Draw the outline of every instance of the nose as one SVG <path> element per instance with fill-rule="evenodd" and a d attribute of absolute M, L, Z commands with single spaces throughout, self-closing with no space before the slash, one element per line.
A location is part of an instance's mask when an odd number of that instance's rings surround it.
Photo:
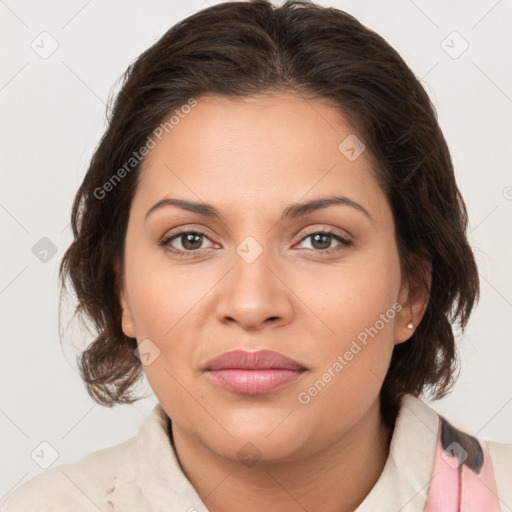
<path fill-rule="evenodd" d="M 284 264 L 279 262 L 271 250 L 264 250 L 253 260 L 254 254 L 249 258 L 241 247 L 232 258 L 233 265 L 231 271 L 219 284 L 217 290 L 216 311 L 217 319 L 223 324 L 236 324 L 243 329 L 253 331 L 262 329 L 269 325 L 282 326 L 292 321 L 294 314 L 293 300 L 294 296 L 287 281 L 284 269 Z M 250 247 L 249 251 L 254 251 L 254 247 Z"/>

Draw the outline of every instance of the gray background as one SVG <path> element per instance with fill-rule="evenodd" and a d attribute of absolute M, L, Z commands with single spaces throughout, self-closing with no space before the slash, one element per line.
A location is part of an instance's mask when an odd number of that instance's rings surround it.
<path fill-rule="evenodd" d="M 76 351 L 90 338 L 75 326 L 67 331 L 62 348 L 59 340 L 57 267 L 71 236 L 69 221 L 71 204 L 93 151 L 105 127 L 105 105 L 116 81 L 129 63 L 179 20 L 196 11 L 219 2 L 189 1 L 36 1 L 7 0 L 0 2 L 0 22 L 2 65 L 0 73 L 1 151 L 0 221 L 2 241 L 0 256 L 1 359 L 0 374 L 0 501 L 14 488 L 43 470 L 41 466 L 74 462 L 92 451 L 111 446 L 131 437 L 156 401 L 152 396 L 131 406 L 118 406 L 110 409 L 95 405 L 84 390 L 74 362 Z M 482 289 L 481 300 L 463 337 L 458 339 L 463 369 L 453 394 L 432 405 L 453 422 L 484 439 L 512 442 L 512 345 L 510 341 L 512 318 L 511 224 L 512 210 L 511 142 L 512 138 L 512 4 L 511 0 L 453 1 L 399 0 L 385 1 L 319 1 L 345 10 L 385 37 L 401 54 L 422 82 L 438 108 L 440 123 L 450 146 L 460 187 L 469 208 L 470 239 L 478 260 Z M 146 383 L 142 383 L 141 391 L 151 391 Z M 58 43 L 55 53 L 45 55 Z M 69 316 L 64 309 L 64 327 Z"/>

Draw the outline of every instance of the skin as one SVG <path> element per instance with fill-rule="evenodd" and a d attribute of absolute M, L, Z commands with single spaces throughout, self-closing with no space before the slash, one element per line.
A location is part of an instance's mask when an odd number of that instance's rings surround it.
<path fill-rule="evenodd" d="M 412 315 L 416 326 L 421 320 L 428 300 L 418 284 L 401 275 L 392 210 L 378 185 L 365 151 L 353 162 L 338 150 L 339 143 L 354 132 L 338 110 L 322 102 L 302 99 L 285 92 L 233 100 L 220 97 L 198 98 L 198 104 L 147 154 L 131 209 L 125 243 L 124 269 L 120 296 L 123 332 L 139 341 L 150 339 L 161 352 L 144 370 L 148 381 L 173 424 L 173 439 L 181 467 L 210 511 L 350 511 L 360 504 L 379 478 L 389 452 L 390 432 L 384 427 L 379 414 L 379 394 L 395 344 L 405 342 L 415 332 L 407 327 Z M 251 396 L 228 391 L 215 385 L 201 369 L 209 359 L 235 348 L 276 350 L 302 363 L 308 369 L 297 381 L 269 393 Z M 365 328 L 371 326 L 397 302 L 402 308 L 323 389 L 304 406 L 297 398 L 325 373 Z M 291 203 L 332 195 L 344 196 L 364 207 L 372 219 L 350 205 L 335 205 L 281 223 L 282 211 Z M 147 211 L 164 196 L 212 204 L 224 218 L 210 218 L 170 205 L 155 210 L 145 219 Z M 247 236 L 254 238 L 264 251 L 250 264 L 235 251 Z M 203 232 L 206 236 L 191 244 L 182 235 L 164 246 L 163 242 L 179 230 Z M 316 241 L 309 235 L 327 230 L 353 241 L 349 247 L 330 237 Z M 247 442 L 257 447 L 256 465 L 245 465 L 236 454 L 248 452 Z M 170 253 L 169 246 L 189 253 L 181 258 Z"/>

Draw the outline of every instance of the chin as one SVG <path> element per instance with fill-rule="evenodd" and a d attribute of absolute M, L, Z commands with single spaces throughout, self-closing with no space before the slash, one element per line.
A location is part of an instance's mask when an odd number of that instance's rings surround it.
<path fill-rule="evenodd" d="M 280 414 L 266 413 L 257 409 L 246 415 L 243 411 L 239 411 L 235 418 L 223 416 L 222 425 L 231 435 L 227 434 L 220 437 L 209 430 L 198 434 L 209 448 L 220 456 L 238 463 L 243 462 L 243 458 L 257 459 L 261 462 L 271 463 L 277 461 L 292 460 L 301 456 L 308 446 L 308 436 L 301 421 L 294 417 L 293 412 L 287 419 L 286 417 L 292 409 L 280 409 Z"/>
<path fill-rule="evenodd" d="M 251 435 L 245 436 L 236 436 L 229 441 L 220 443 L 216 442 L 209 446 L 210 450 L 220 457 L 238 464 L 242 464 L 249 468 L 257 464 L 274 464 L 280 462 L 292 461 L 301 457 L 303 446 L 297 444 L 297 441 L 289 436 L 278 436 L 274 439 L 265 436 L 255 437 Z"/>

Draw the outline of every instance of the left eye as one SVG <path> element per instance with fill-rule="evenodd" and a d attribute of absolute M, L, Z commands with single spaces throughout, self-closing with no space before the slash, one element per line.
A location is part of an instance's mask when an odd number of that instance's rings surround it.
<path fill-rule="evenodd" d="M 330 245 L 333 240 L 338 241 L 340 246 L 350 246 L 352 243 L 352 241 L 340 235 L 329 232 L 324 231 L 320 232 L 311 233 L 305 236 L 301 241 L 311 239 L 311 244 L 313 247 L 307 249 L 316 249 L 320 251 L 325 251 L 333 249 Z"/>

